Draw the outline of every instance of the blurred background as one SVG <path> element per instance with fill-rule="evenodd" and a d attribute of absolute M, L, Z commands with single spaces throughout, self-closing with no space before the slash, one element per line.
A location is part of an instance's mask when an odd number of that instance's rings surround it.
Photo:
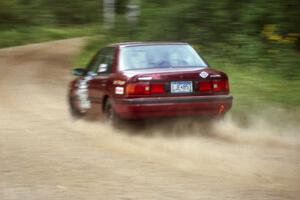
<path fill-rule="evenodd" d="M 177 0 L 0 0 L 0 48 L 72 37 L 90 36 L 86 45 L 79 56 L 74 59 L 74 66 L 84 66 L 93 54 L 105 44 L 114 42 L 159 40 L 170 41 L 188 41 L 205 57 L 211 67 L 223 70 L 230 76 L 231 90 L 235 98 L 234 112 L 240 112 L 254 107 L 258 109 L 267 105 L 288 108 L 299 108 L 300 100 L 300 0 L 274 0 L 270 1 L 252 0 L 239 1 L 229 0 L 216 1 L 192 0 L 187 1 Z"/>

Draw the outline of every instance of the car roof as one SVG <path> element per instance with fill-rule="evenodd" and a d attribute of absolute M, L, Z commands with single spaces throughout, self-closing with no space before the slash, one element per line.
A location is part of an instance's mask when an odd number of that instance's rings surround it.
<path fill-rule="evenodd" d="M 138 46 L 142 46 L 159 45 L 185 45 L 189 43 L 181 42 L 123 42 L 121 43 L 114 43 L 107 46 L 112 47 L 121 47 Z"/>

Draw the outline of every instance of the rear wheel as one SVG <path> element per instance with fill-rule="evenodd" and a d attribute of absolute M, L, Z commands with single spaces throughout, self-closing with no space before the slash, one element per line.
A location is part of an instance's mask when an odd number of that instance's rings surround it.
<path fill-rule="evenodd" d="M 120 120 L 120 119 L 117 114 L 113 107 L 110 99 L 107 99 L 105 103 L 104 109 L 104 113 L 105 121 L 106 122 L 113 125 L 117 125 Z"/>

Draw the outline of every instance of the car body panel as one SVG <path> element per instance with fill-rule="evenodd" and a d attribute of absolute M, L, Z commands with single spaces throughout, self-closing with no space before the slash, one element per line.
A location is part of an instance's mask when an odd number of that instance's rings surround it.
<path fill-rule="evenodd" d="M 228 95 L 221 95 L 223 96 L 197 97 L 174 97 L 154 98 L 150 99 L 148 98 L 128 99 L 120 101 L 115 102 L 115 106 L 118 113 L 121 117 L 129 119 L 136 119 L 157 117 L 176 116 L 191 116 L 198 115 L 211 117 L 220 115 L 230 110 L 232 103 L 232 96 Z M 220 106 L 224 106 L 222 113 L 220 113 Z"/>

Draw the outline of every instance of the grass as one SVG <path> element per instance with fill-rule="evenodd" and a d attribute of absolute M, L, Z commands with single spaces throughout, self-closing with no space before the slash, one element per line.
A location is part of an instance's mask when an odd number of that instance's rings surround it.
<path fill-rule="evenodd" d="M 88 36 L 98 34 L 101 30 L 101 26 L 94 24 L 87 25 L 67 26 L 22 26 L 0 27 L 0 48 L 2 48 L 27 44 L 47 41 L 59 39 L 63 39 L 73 37 Z"/>
<path fill-rule="evenodd" d="M 234 103 L 233 112 L 240 112 L 244 110 L 254 109 L 264 109 L 264 107 L 281 107 L 289 109 L 300 108 L 300 78 L 296 78 L 290 79 L 285 75 L 285 69 L 277 70 L 273 70 L 266 68 L 261 67 L 240 65 L 230 61 L 224 62 L 224 59 L 214 57 L 206 56 L 211 65 L 227 73 L 230 79 L 231 92 L 234 97 Z"/>
<path fill-rule="evenodd" d="M 289 109 L 300 108 L 300 75 L 289 79 L 291 71 L 283 68 L 275 69 L 264 67 L 263 64 L 258 66 L 254 66 L 243 64 L 236 64 L 236 61 L 231 58 L 219 57 L 208 53 L 204 53 L 204 56 L 213 68 L 221 70 L 228 74 L 230 81 L 231 93 L 234 97 L 234 104 L 232 110 L 233 113 L 240 113 L 246 111 L 255 109 L 260 110 L 264 109 L 266 107 L 280 107 Z M 83 50 L 81 54 L 75 59 L 76 66 L 85 66 L 95 52 L 100 48 L 108 43 L 114 42 L 127 41 L 122 38 L 116 38 L 114 41 L 98 37 L 91 40 Z"/>

